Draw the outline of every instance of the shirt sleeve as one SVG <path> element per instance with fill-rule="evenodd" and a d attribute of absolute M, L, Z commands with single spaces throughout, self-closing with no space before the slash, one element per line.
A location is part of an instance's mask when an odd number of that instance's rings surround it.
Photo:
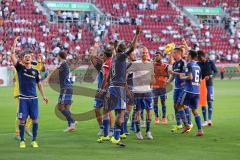
<path fill-rule="evenodd" d="M 187 76 L 191 74 L 192 73 L 192 69 L 191 64 L 187 64 L 186 73 Z"/>
<path fill-rule="evenodd" d="M 18 62 L 20 61 L 18 61 L 15 66 L 17 72 L 19 72 L 23 67 L 23 65 Z"/>
<path fill-rule="evenodd" d="M 36 76 L 36 83 L 39 83 L 41 78 L 40 79 L 40 75 L 39 71 L 35 72 L 37 73 Z"/>
<path fill-rule="evenodd" d="M 215 64 L 212 60 L 211 63 L 211 67 L 214 78 L 216 76 L 218 72 Z"/>

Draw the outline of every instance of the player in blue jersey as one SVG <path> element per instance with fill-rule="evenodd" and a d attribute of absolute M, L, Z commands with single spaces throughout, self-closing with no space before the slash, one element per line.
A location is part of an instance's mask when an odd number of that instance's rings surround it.
<path fill-rule="evenodd" d="M 137 41 L 138 35 L 139 37 L 140 32 L 139 28 L 137 28 L 136 33 L 134 37 L 134 39 L 129 49 L 127 47 L 125 43 L 123 42 L 120 43 L 117 48 L 115 58 L 114 56 L 113 60 L 110 73 L 110 83 L 108 96 L 109 96 L 110 103 L 109 110 L 114 110 L 117 114 L 116 120 L 115 124 L 114 135 L 111 139 L 111 143 L 117 144 L 121 146 L 125 146 L 120 140 L 120 136 L 123 120 L 124 114 L 126 107 L 126 88 L 125 90 L 126 82 L 126 74 L 127 64 L 126 60 L 131 52 L 134 50 Z"/>
<path fill-rule="evenodd" d="M 172 74 L 168 81 L 168 83 L 169 83 L 174 80 L 175 80 L 175 86 L 173 95 L 174 107 L 175 112 L 176 122 L 177 125 L 173 126 L 174 127 L 170 130 L 173 132 L 175 132 L 183 128 L 182 124 L 181 123 L 181 119 L 177 107 L 178 109 L 178 103 L 177 103 L 180 96 L 181 96 L 184 89 L 184 80 L 180 79 L 180 74 L 185 73 L 186 62 L 182 59 L 183 51 L 181 48 L 175 48 L 173 51 L 173 57 L 175 61 L 173 64 L 172 69 L 172 70 L 168 71 Z M 184 110 L 186 115 L 188 124 L 192 127 L 191 119 L 190 110 L 188 106 L 184 106 Z"/>
<path fill-rule="evenodd" d="M 66 60 L 67 56 L 67 55 L 64 51 L 60 51 L 60 52 L 58 55 L 59 61 L 60 59 L 60 65 L 44 80 L 46 81 L 53 76 L 57 75 L 58 74 L 60 86 L 60 93 L 57 106 L 59 111 L 64 115 L 67 120 L 67 128 L 63 130 L 65 131 L 63 132 L 71 132 L 76 130 L 76 126 L 77 122 L 74 120 L 70 111 L 70 107 L 72 103 L 73 87 L 72 85 L 73 83 L 70 76 L 70 69 L 68 64 Z"/>
<path fill-rule="evenodd" d="M 198 130 L 196 136 L 203 136 L 204 133 L 203 132 L 201 124 L 201 120 L 200 116 L 197 111 L 198 107 L 199 99 L 199 88 L 200 82 L 201 70 L 196 60 L 197 60 L 197 52 L 195 51 L 190 50 L 187 59 L 188 59 L 188 63 L 184 74 L 180 74 L 180 79 L 184 79 L 185 81 L 184 87 L 184 91 L 179 99 L 178 103 L 180 104 L 181 108 L 178 108 L 179 113 L 185 126 L 183 130 L 183 133 L 187 133 L 189 132 L 191 127 L 190 126 L 187 122 L 186 116 L 183 107 L 183 105 L 189 106 L 192 110 L 193 115 L 195 116 L 195 120 Z"/>
<path fill-rule="evenodd" d="M 24 132 L 26 121 L 29 115 L 32 120 L 32 133 L 33 135 L 32 140 L 32 144 L 31 142 L 32 147 L 37 148 L 39 147 L 37 141 L 36 141 L 38 129 L 38 99 L 36 91 L 36 86 L 37 86 L 45 102 L 48 103 L 48 100 L 43 90 L 42 83 L 41 85 L 40 78 L 39 70 L 32 68 L 31 62 L 32 64 L 32 57 L 30 53 L 28 52 L 25 53 L 23 59 L 23 64 L 19 63 L 17 59 L 16 60 L 15 48 L 16 50 L 16 45 L 19 39 L 19 37 L 17 37 L 14 41 L 13 47 L 13 51 L 11 55 L 11 58 L 12 62 L 16 69 L 18 75 L 19 83 L 19 105 L 18 114 L 19 122 L 20 140 L 21 138 L 20 144 L 20 148 L 26 148 L 26 146 L 24 136 Z"/>
<path fill-rule="evenodd" d="M 211 126 L 212 124 L 212 118 L 213 106 L 214 94 L 213 79 L 217 74 L 217 69 L 213 61 L 212 61 L 207 58 L 207 54 L 206 54 L 202 51 L 198 51 L 199 66 L 201 67 L 202 73 L 202 79 L 205 79 L 206 81 L 207 94 L 208 112 L 208 118 L 207 115 L 206 106 L 202 106 L 202 110 L 204 121 L 202 122 L 202 126 Z"/>

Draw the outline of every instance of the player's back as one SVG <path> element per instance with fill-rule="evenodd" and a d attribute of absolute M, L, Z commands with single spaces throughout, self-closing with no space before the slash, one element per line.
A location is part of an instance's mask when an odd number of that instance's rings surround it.
<path fill-rule="evenodd" d="M 126 74 L 127 64 L 126 59 L 128 55 L 127 54 L 123 52 L 124 53 L 118 53 L 113 59 L 111 69 L 111 73 L 110 71 L 111 77 L 111 84 L 109 85 L 114 86 L 124 86 L 126 83 Z"/>
<path fill-rule="evenodd" d="M 187 64 L 186 73 L 187 75 L 192 74 L 192 78 L 191 80 L 189 79 L 185 80 L 185 86 L 184 90 L 187 92 L 194 94 L 199 94 L 200 78 L 201 70 L 199 66 L 196 61 L 192 61 Z"/>

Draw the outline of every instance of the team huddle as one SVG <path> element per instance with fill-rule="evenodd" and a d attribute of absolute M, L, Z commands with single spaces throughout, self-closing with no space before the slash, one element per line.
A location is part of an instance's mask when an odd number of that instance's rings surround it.
<path fill-rule="evenodd" d="M 129 45 L 124 42 L 110 42 L 99 55 L 93 51 L 90 59 L 98 73 L 98 86 L 94 102 L 96 117 L 99 127 L 98 137 L 97 141 L 101 143 L 108 141 L 123 147 L 126 145 L 120 140 L 125 139 L 129 133 L 128 128 L 133 131 L 136 135 L 137 140 L 144 140 L 141 130 L 143 124 L 146 128 L 146 138 L 152 140 L 153 136 L 151 132 L 152 110 L 154 110 L 155 124 L 159 124 L 160 120 L 163 125 L 167 124 L 166 104 L 168 87 L 173 80 L 174 86 L 173 97 L 176 123 L 171 130 L 173 132 L 189 133 L 193 128 L 193 124 L 191 120 L 191 110 L 194 116 L 197 128 L 197 132 L 196 136 L 203 136 L 204 134 L 202 126 L 212 126 L 213 90 L 213 77 L 217 74 L 217 70 L 213 62 L 209 60 L 204 52 L 200 51 L 189 50 L 186 43 L 174 47 L 168 57 L 168 61 L 163 61 L 164 55 L 161 51 L 157 51 L 152 59 L 146 47 L 141 48 L 140 57 L 134 51 L 137 45 L 138 38 L 141 32 L 138 27 L 133 40 Z M 48 102 L 42 87 L 39 76 L 39 71 L 32 68 L 32 64 L 31 56 L 27 53 L 24 54 L 22 63 L 16 60 L 15 49 L 13 49 L 12 60 L 18 74 L 19 84 L 19 107 L 18 112 L 20 139 L 20 148 L 26 148 L 24 137 L 25 128 L 29 115 L 32 120 L 32 139 L 32 147 L 39 147 L 36 141 L 38 125 L 38 105 L 36 91 L 36 85 L 37 85 L 43 97 L 44 101 Z M 66 60 L 67 54 L 63 51 L 58 54 L 60 62 L 60 66 L 48 76 L 45 81 L 54 74 L 58 74 L 60 85 L 60 94 L 58 102 L 58 109 L 66 118 L 68 123 L 65 132 L 75 131 L 77 123 L 71 115 L 70 108 L 72 101 L 73 87 L 70 75 L 70 70 Z M 201 105 L 204 120 L 202 123 L 198 108 Z M 162 109 L 161 119 L 158 108 L 160 98 Z M 128 123 L 131 114 L 131 122 L 129 128 Z M 208 117 L 207 110 L 208 105 Z"/>

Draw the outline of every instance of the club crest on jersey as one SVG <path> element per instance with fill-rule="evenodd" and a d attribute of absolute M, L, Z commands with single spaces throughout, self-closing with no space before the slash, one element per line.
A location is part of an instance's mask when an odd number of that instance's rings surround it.
<path fill-rule="evenodd" d="M 182 66 L 180 65 L 182 64 L 178 63 L 178 67 Z"/>

